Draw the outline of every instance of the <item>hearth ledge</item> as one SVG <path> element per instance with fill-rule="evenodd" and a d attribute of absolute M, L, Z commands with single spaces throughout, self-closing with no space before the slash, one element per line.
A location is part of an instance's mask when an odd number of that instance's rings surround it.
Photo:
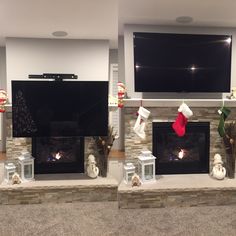
<path fill-rule="evenodd" d="M 177 191 L 196 190 L 213 189 L 217 190 L 234 189 L 236 190 L 236 179 L 230 179 L 226 178 L 223 180 L 218 180 L 214 179 L 208 174 L 180 174 L 178 175 L 157 175 L 156 178 L 156 182 L 152 183 L 147 183 L 143 184 L 139 187 L 131 187 L 131 184 L 127 185 L 122 181 L 118 188 L 119 191 L 155 191 L 168 190 Z"/>
<path fill-rule="evenodd" d="M 94 179 L 88 177 L 84 174 L 74 173 L 67 173 L 65 174 L 47 174 L 35 175 L 35 181 L 24 182 L 20 184 L 11 185 L 4 182 L 0 185 L 0 191 L 4 190 L 5 189 L 33 189 L 38 188 L 38 189 L 42 188 L 43 189 L 48 188 L 46 189 L 61 188 L 73 188 L 77 187 L 82 188 L 86 188 L 103 187 L 105 186 L 109 188 L 112 187 L 118 187 L 118 183 L 113 177 L 105 178 L 99 176 L 98 178 Z"/>

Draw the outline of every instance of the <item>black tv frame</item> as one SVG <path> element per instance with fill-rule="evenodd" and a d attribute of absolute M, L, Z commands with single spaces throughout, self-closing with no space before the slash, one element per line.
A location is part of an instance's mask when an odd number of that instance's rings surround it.
<path fill-rule="evenodd" d="M 108 131 L 108 81 L 51 81 L 39 80 L 35 81 L 29 80 L 17 81 L 19 80 L 12 80 L 12 101 L 13 105 L 12 108 L 13 116 L 12 114 L 13 122 L 13 137 L 39 137 L 62 136 L 78 136 L 82 137 L 87 136 L 106 136 Z M 83 87 L 84 88 L 94 87 L 92 94 L 95 94 L 95 99 L 102 95 L 100 100 L 96 99 L 92 100 L 89 96 L 90 92 L 86 90 L 88 92 L 82 92 L 79 95 L 74 89 L 74 92 L 66 91 L 71 95 L 68 99 L 63 95 L 61 99 L 66 99 L 66 105 L 60 108 L 66 117 L 66 111 L 62 110 L 65 108 L 69 109 L 67 105 L 72 106 L 71 101 L 73 94 L 77 94 L 74 96 L 78 99 L 83 98 L 85 102 L 88 102 L 88 108 L 86 105 L 82 106 L 79 114 L 74 112 L 73 116 L 78 116 L 78 118 L 74 118 L 70 120 L 66 121 L 61 125 L 57 120 L 52 119 L 50 124 L 52 129 L 52 133 L 49 132 L 32 131 L 34 129 L 30 129 L 23 131 L 15 132 L 15 129 L 20 120 L 16 112 L 18 108 L 19 111 L 19 104 L 15 106 L 16 102 L 15 93 L 14 89 L 18 91 L 21 86 L 21 82 L 24 88 L 24 83 L 29 84 L 37 83 L 42 85 L 42 87 L 45 85 L 50 84 L 52 90 L 54 85 L 58 86 L 64 90 L 64 86 L 70 82 L 70 86 L 66 87 L 67 89 L 74 85 L 81 84 L 81 91 L 84 91 Z M 99 115 L 100 121 L 104 123 L 100 125 L 95 125 L 92 119 L 99 120 L 93 112 L 99 114 L 102 114 L 99 112 L 105 111 L 106 113 L 103 118 Z M 44 100 L 43 104 L 45 104 L 45 95 L 45 91 L 41 88 L 40 96 Z M 93 113 L 95 117 L 90 116 L 89 115 L 90 119 L 85 118 L 87 111 L 88 114 Z M 26 116 L 21 116 L 21 120 L 27 120 L 27 113 Z M 33 100 L 29 96 L 29 92 L 26 100 Z M 92 130 L 92 126 L 98 130 L 94 129 L 90 133 L 89 129 Z M 90 122 L 90 125 L 85 125 L 86 122 Z M 79 106 L 79 102 L 74 105 Z M 58 127 L 60 131 L 55 131 Z M 64 128 L 68 127 L 67 132 Z M 103 90 L 105 91 L 105 93 L 101 94 Z M 96 84 L 99 85 L 96 89 Z M 98 91 L 100 87 L 102 90 Z M 31 101 L 31 105 L 29 107 L 33 106 Z M 36 111 L 34 109 L 34 116 Z M 33 117 L 31 120 L 35 121 Z M 61 132 L 62 128 L 64 133 Z M 55 95 L 52 94 L 50 97 Z M 88 86 L 85 85 L 88 83 Z M 83 94 L 87 96 L 83 96 Z M 39 95 L 35 95 L 36 97 Z M 80 123 L 78 123 L 80 119 Z M 102 111 L 98 110 L 101 109 Z M 27 88 L 26 91 L 27 94 Z"/>
<path fill-rule="evenodd" d="M 231 86 L 231 68 L 232 46 L 232 35 L 195 34 L 165 33 L 143 32 L 133 32 L 134 54 L 134 86 L 135 92 L 173 93 L 217 93 L 230 92 Z M 208 71 L 200 65 L 195 71 L 194 66 L 190 67 L 191 63 L 187 66 L 179 68 L 174 66 L 169 68 L 161 67 L 162 63 L 164 65 L 162 61 L 168 60 L 168 53 L 165 59 L 156 57 L 156 48 L 151 46 L 156 45 L 156 36 L 158 40 L 163 40 L 161 46 L 161 53 L 167 44 L 166 42 L 174 42 L 174 37 L 180 38 L 178 42 L 187 37 L 187 41 L 193 39 L 197 42 L 197 40 L 202 38 L 206 41 L 209 39 L 215 39 L 216 43 L 230 38 L 231 42 L 229 44 L 229 50 L 225 50 L 224 54 L 227 58 L 227 62 L 221 63 L 220 58 L 214 57 L 216 62 L 223 66 L 224 63 L 224 67 L 208 68 Z M 155 57 L 155 63 L 149 64 L 148 60 L 151 60 L 152 56 Z M 215 48 L 223 49 L 225 45 L 214 45 Z M 157 67 L 157 65 L 161 60 L 160 67 Z M 217 75 L 219 79 L 217 84 L 216 82 Z M 208 61 L 204 55 L 203 60 Z M 203 49 L 207 46 L 202 47 L 198 46 Z M 200 50 L 196 50 L 198 54 Z M 200 80 L 202 84 L 198 84 Z M 173 54 L 173 51 L 168 52 Z M 166 37 L 165 43 L 163 42 Z M 169 61 L 166 65 L 168 66 Z M 205 78 L 210 78 L 206 80 Z"/>

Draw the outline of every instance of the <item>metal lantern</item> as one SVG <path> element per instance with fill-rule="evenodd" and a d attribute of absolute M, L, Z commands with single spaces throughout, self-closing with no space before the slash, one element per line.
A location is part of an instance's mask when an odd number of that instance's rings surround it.
<path fill-rule="evenodd" d="M 140 156 L 138 158 L 138 164 L 139 176 L 140 176 L 143 183 L 147 182 L 151 182 L 156 181 L 155 176 L 155 161 L 156 157 L 152 155 L 151 151 L 142 151 Z"/>
<path fill-rule="evenodd" d="M 134 175 L 135 171 L 135 166 L 131 163 L 126 163 L 124 166 L 124 181 L 126 184 L 131 183 L 132 176 Z"/>
<path fill-rule="evenodd" d="M 28 153 L 24 153 L 19 157 L 18 157 L 20 168 L 21 177 L 22 181 L 30 181 L 34 180 L 34 158 Z"/>
<path fill-rule="evenodd" d="M 5 173 L 5 180 L 8 184 L 11 180 L 13 175 L 16 171 L 16 166 L 12 163 L 7 163 L 9 164 L 5 164 L 5 171 L 4 169 Z"/>

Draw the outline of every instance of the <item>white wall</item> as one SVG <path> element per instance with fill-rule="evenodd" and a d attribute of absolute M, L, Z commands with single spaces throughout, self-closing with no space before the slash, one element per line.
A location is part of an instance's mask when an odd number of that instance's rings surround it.
<path fill-rule="evenodd" d="M 212 98 L 216 97 L 218 98 L 222 96 L 222 94 L 194 93 L 189 94 L 169 93 L 142 93 L 134 91 L 134 65 L 133 44 L 133 32 L 149 32 L 172 33 L 185 33 L 208 34 L 229 34 L 233 36 L 232 45 L 232 54 L 231 77 L 231 87 L 236 85 L 236 28 L 214 28 L 204 27 L 206 28 L 200 27 L 185 27 L 163 26 L 141 25 L 125 25 L 124 30 L 124 59 L 125 81 L 127 89 L 127 93 L 130 98 L 191 98 Z"/>
<path fill-rule="evenodd" d="M 28 74 L 57 73 L 72 73 L 78 75 L 79 80 L 86 80 L 106 81 L 108 80 L 109 58 L 109 40 L 81 40 L 47 39 L 37 39 L 15 38 L 7 38 L 6 43 L 7 69 L 7 91 L 11 99 L 11 80 L 23 80 L 28 79 Z"/>
<path fill-rule="evenodd" d="M 6 89 L 6 48 L 4 47 L 0 47 L 0 88 L 2 89 Z"/>
<path fill-rule="evenodd" d="M 125 72 L 124 67 L 125 69 L 124 60 L 125 62 L 124 57 L 124 36 L 119 36 L 118 41 L 118 56 L 119 72 L 119 81 L 126 83 L 125 82 Z"/>

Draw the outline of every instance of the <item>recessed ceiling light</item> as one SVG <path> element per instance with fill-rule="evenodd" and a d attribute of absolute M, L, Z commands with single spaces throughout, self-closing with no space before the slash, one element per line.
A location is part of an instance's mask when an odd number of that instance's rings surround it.
<path fill-rule="evenodd" d="M 189 16 L 180 16 L 176 18 L 176 22 L 183 24 L 187 24 L 192 22 L 193 20 L 193 18 Z"/>
<path fill-rule="evenodd" d="M 56 31 L 52 33 L 53 36 L 58 37 L 64 37 L 68 35 L 68 33 L 64 31 Z"/>

